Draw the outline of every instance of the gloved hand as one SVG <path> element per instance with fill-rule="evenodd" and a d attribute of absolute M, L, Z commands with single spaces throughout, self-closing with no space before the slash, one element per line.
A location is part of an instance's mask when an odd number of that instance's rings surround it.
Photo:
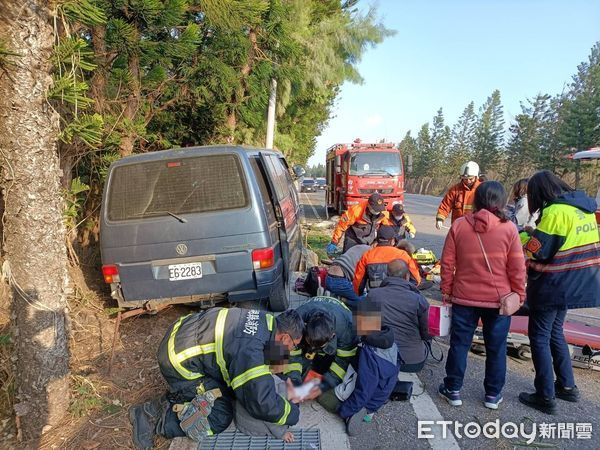
<path fill-rule="evenodd" d="M 334 243 L 332 242 L 327 245 L 326 250 L 327 254 L 333 254 L 337 252 L 337 245 Z"/>
<path fill-rule="evenodd" d="M 408 239 L 414 239 L 415 237 L 415 233 L 409 233 L 408 235 Z"/>
<path fill-rule="evenodd" d="M 442 228 L 443 224 L 443 220 L 440 219 L 436 219 L 436 227 L 438 230 Z"/>

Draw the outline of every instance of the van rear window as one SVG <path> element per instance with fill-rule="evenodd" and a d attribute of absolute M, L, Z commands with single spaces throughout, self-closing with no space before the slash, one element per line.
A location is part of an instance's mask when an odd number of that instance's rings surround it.
<path fill-rule="evenodd" d="M 175 214 L 196 213 L 245 207 L 248 202 L 247 185 L 239 159 L 236 155 L 226 154 L 224 155 L 212 155 L 148 162 L 117 167 L 112 174 L 108 198 L 108 219 L 117 221 Z"/>

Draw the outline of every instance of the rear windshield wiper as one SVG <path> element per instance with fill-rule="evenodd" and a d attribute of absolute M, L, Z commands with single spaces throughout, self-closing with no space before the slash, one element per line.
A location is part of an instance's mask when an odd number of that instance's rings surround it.
<path fill-rule="evenodd" d="M 164 211 L 168 214 L 176 219 L 182 223 L 187 223 L 187 220 L 184 218 L 173 213 L 169 211 Z"/>
<path fill-rule="evenodd" d="M 176 219 L 180 222 L 183 223 L 187 223 L 187 219 L 186 219 L 171 212 L 166 210 L 164 211 L 152 211 L 149 213 L 138 213 L 133 215 L 136 216 L 141 216 L 148 217 L 155 216 L 159 214 L 165 213 L 171 216 Z"/>

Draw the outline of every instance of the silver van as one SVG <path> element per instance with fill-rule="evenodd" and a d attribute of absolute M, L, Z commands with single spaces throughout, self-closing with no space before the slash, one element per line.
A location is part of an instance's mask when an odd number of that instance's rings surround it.
<path fill-rule="evenodd" d="M 199 303 L 209 307 L 221 301 L 235 302 L 267 299 L 273 311 L 284 311 L 289 305 L 289 273 L 298 269 L 302 246 L 298 197 L 284 157 L 276 151 L 236 146 L 208 146 L 168 150 L 126 157 L 110 165 L 101 210 L 100 241 L 104 281 L 110 284 L 111 294 L 122 308 L 143 307 L 151 309 L 161 303 Z"/>

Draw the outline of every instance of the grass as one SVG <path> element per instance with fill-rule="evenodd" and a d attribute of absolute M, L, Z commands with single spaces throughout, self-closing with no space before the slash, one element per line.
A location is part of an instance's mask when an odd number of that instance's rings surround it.
<path fill-rule="evenodd" d="M 304 232 L 305 246 L 309 249 L 315 252 L 318 256 L 320 260 L 328 258 L 325 248 L 330 243 L 331 239 L 331 233 L 326 231 L 307 228 Z"/>
<path fill-rule="evenodd" d="M 92 381 L 85 377 L 81 376 L 72 376 L 72 399 L 69 410 L 72 416 L 78 418 L 89 415 L 92 412 L 102 410 L 108 414 L 113 414 L 119 411 L 123 406 L 117 401 L 111 402 L 100 395 Z"/>

